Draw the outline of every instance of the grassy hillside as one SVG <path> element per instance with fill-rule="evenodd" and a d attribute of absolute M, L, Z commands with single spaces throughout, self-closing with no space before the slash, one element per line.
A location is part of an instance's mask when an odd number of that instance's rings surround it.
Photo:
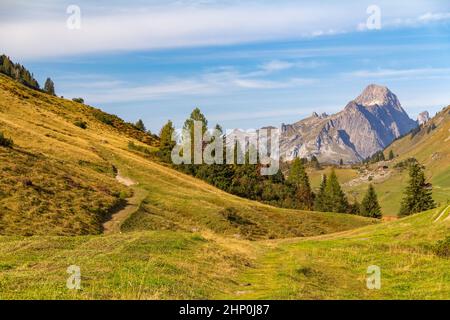
<path fill-rule="evenodd" d="M 230 237 L 225 238 L 208 232 L 197 233 L 150 231 L 125 233 L 105 236 L 48 237 L 0 237 L 0 299 L 192 299 L 339 299 L 448 299 L 450 295 L 450 259 L 436 255 L 433 249 L 437 242 L 450 233 L 450 207 L 441 215 L 443 208 L 437 209 L 393 222 L 365 227 L 355 230 L 315 237 L 251 242 Z M 374 264 L 381 268 L 381 290 L 368 290 L 366 286 L 367 268 Z M 68 290 L 65 285 L 68 278 L 66 271 L 70 265 L 78 265 L 81 271 L 81 290 Z"/>
<path fill-rule="evenodd" d="M 13 149 L 0 147 L 2 178 L 0 182 L 1 205 L 4 209 L 0 221 L 0 233 L 10 235 L 50 234 L 55 235 L 97 234 L 102 232 L 102 224 L 114 210 L 124 205 L 124 199 L 132 194 L 132 190 L 123 186 L 114 179 L 117 169 L 138 183 L 137 188 L 147 194 L 137 211 L 122 225 L 123 231 L 154 230 L 177 230 L 181 231 L 210 230 L 218 233 L 253 239 L 317 235 L 357 227 L 374 222 L 363 218 L 337 214 L 324 214 L 280 209 L 232 196 L 196 179 L 149 160 L 147 153 L 136 151 L 140 149 L 154 151 L 154 147 L 132 139 L 133 128 L 114 125 L 119 119 L 102 113 L 103 117 L 98 116 L 99 111 L 87 106 L 48 95 L 27 88 L 0 74 L 0 130 L 14 141 Z M 77 121 L 85 122 L 87 129 L 82 129 L 76 125 Z M 129 149 L 129 140 L 135 141 L 133 150 Z M 103 118 L 112 119 L 113 125 Z"/>
<path fill-rule="evenodd" d="M 89 299 L 276 298 L 280 299 L 319 298 L 448 298 L 450 294 L 449 260 L 434 253 L 433 246 L 449 232 L 450 210 L 437 209 L 391 223 L 377 224 L 372 220 L 349 215 L 306 212 L 276 208 L 227 194 L 201 181 L 173 170 L 150 159 L 148 154 L 156 151 L 152 138 L 144 143 L 142 134 L 114 117 L 112 124 L 90 107 L 43 94 L 24 87 L 0 75 L 0 131 L 14 140 L 14 148 L 0 147 L 1 168 L 0 189 L 0 299 Z M 103 222 L 113 213 L 123 208 L 133 192 L 133 209 L 120 226 L 121 233 L 101 234 Z M 368 291 L 365 286 L 366 268 L 374 263 L 382 269 L 382 290 Z M 67 290 L 67 267 L 78 265 L 81 271 L 81 290 Z M 338 173 L 345 183 L 357 177 L 350 168 Z M 117 172 L 138 184 L 125 187 L 115 179 Z M 77 121 L 86 122 L 86 130 L 76 125 Z M 129 140 L 135 143 L 130 150 Z"/>
<path fill-rule="evenodd" d="M 254 263 L 254 267 L 248 269 L 239 276 L 237 283 L 248 283 L 248 287 L 233 286 L 221 297 L 241 299 L 448 299 L 450 295 L 450 258 L 436 255 L 434 248 L 437 242 L 448 236 L 450 229 L 450 206 L 433 210 L 393 222 L 346 232 L 301 240 L 296 239 L 292 240 L 272 241 L 263 248 L 264 253 L 259 256 Z M 368 266 L 378 266 L 381 271 L 381 290 L 368 290 L 366 284 Z M 435 219 L 444 213 L 437 222 Z"/>

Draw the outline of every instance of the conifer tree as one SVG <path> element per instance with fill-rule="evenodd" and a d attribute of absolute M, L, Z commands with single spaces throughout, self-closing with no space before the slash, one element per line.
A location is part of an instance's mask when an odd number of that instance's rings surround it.
<path fill-rule="evenodd" d="M 317 211 L 322 212 L 326 211 L 325 208 L 325 199 L 326 197 L 325 190 L 327 182 L 327 176 L 324 174 L 322 177 L 322 179 L 319 191 L 315 198 L 314 206 L 314 210 Z"/>
<path fill-rule="evenodd" d="M 393 160 L 395 157 L 393 150 L 391 149 L 389 153 L 389 160 Z"/>
<path fill-rule="evenodd" d="M 47 78 L 44 87 L 44 91 L 48 93 L 48 94 L 55 95 L 55 91 L 54 82 L 49 78 Z"/>
<path fill-rule="evenodd" d="M 425 177 L 424 172 L 420 164 L 416 163 L 411 163 L 409 171 L 409 183 L 405 191 L 403 201 L 402 199 L 399 215 L 401 216 L 405 216 L 435 208 L 436 205 L 432 197 L 432 188 L 431 184 L 427 183 Z"/>
<path fill-rule="evenodd" d="M 342 190 L 335 172 L 334 169 L 331 172 L 330 176 L 327 180 L 325 191 L 325 196 L 324 207 L 325 211 L 330 212 L 336 212 L 343 213 L 347 212 L 348 208 L 348 203 L 345 195 Z"/>
<path fill-rule="evenodd" d="M 370 184 L 366 194 L 360 206 L 360 215 L 373 218 L 381 219 L 382 215 L 381 212 L 381 208 L 378 202 L 377 195 L 374 188 L 372 184 Z"/>
<path fill-rule="evenodd" d="M 135 127 L 139 130 L 145 132 L 146 132 L 146 128 L 143 121 L 140 119 L 135 123 Z"/>
<path fill-rule="evenodd" d="M 298 208 L 306 210 L 312 210 L 314 206 L 314 195 L 311 189 L 308 176 L 305 169 L 302 159 L 297 158 L 293 161 L 288 180 L 294 187 L 296 198 L 299 204 Z"/>
<path fill-rule="evenodd" d="M 172 140 L 173 133 L 175 132 L 172 121 L 169 120 L 163 127 L 160 132 L 160 155 L 163 161 L 168 162 L 170 162 L 171 158 L 171 153 L 176 144 L 176 142 Z"/>

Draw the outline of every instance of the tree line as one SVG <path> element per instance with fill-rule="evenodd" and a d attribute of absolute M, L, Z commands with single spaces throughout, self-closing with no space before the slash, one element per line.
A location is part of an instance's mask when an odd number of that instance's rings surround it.
<path fill-rule="evenodd" d="M 173 166 L 178 170 L 201 179 L 222 190 L 242 197 L 263 202 L 281 207 L 324 212 L 330 212 L 356 214 L 368 217 L 377 218 L 382 218 L 381 208 L 373 185 L 369 185 L 366 193 L 361 203 L 356 202 L 350 203 L 339 182 L 334 168 L 329 175 L 323 175 L 321 184 L 317 194 L 312 189 L 306 169 L 307 163 L 318 170 L 322 167 L 315 156 L 309 161 L 305 159 L 295 158 L 285 176 L 280 169 L 274 176 L 264 176 L 260 174 L 260 164 L 249 164 L 247 160 L 242 164 L 214 164 L 210 165 L 204 164 L 190 164 L 172 165 L 171 160 L 171 153 L 176 143 L 171 139 L 175 131 L 172 121 L 168 121 L 160 131 L 160 148 L 158 154 L 161 160 Z M 208 131 L 208 121 L 198 108 L 195 108 L 185 122 L 183 128 L 188 130 L 193 135 L 193 130 L 194 121 L 201 121 L 203 134 Z M 220 125 L 216 124 L 214 128 L 222 133 L 221 138 L 225 139 Z M 223 151 L 225 155 L 226 148 L 239 148 L 239 145 L 225 146 Z M 249 152 L 244 155 L 248 160 Z"/>
<path fill-rule="evenodd" d="M 27 70 L 24 66 L 18 63 L 14 63 L 9 57 L 3 54 L 4 55 L 0 55 L 0 72 L 8 76 L 26 86 L 33 89 L 37 90 L 41 90 L 38 81 L 34 77 L 34 75 Z M 55 95 L 55 87 L 53 81 L 48 77 L 44 85 L 43 91 L 49 93 L 47 94 Z"/>

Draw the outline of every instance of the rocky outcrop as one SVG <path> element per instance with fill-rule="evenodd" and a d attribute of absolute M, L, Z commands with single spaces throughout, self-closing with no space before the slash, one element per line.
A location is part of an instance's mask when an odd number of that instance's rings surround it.
<path fill-rule="evenodd" d="M 420 125 L 422 125 L 426 123 L 431 119 L 428 111 L 424 111 L 419 114 L 417 118 L 417 123 Z"/>

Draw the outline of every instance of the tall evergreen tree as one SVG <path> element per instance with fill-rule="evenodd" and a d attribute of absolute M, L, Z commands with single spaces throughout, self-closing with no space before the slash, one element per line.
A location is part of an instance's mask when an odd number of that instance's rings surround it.
<path fill-rule="evenodd" d="M 436 205 L 432 197 L 432 187 L 430 183 L 426 183 L 425 175 L 423 170 L 420 164 L 416 163 L 411 163 L 409 171 L 409 183 L 405 191 L 403 201 L 402 199 L 399 215 L 401 216 L 405 216 L 435 208 Z"/>
<path fill-rule="evenodd" d="M 317 211 L 322 212 L 326 211 L 325 204 L 325 199 L 326 197 L 325 190 L 327 182 L 327 176 L 324 174 L 322 177 L 322 179 L 319 191 L 315 198 L 314 206 L 314 210 Z"/>
<path fill-rule="evenodd" d="M 348 208 L 348 202 L 346 197 L 340 186 L 336 173 L 333 168 L 329 177 L 326 184 L 325 191 L 324 211 L 331 212 L 336 212 L 343 213 L 347 212 Z"/>
<path fill-rule="evenodd" d="M 135 127 L 139 130 L 145 132 L 146 130 L 146 128 L 143 121 L 140 119 L 135 123 Z"/>
<path fill-rule="evenodd" d="M 389 153 L 389 160 L 393 160 L 395 157 L 393 150 L 391 149 Z"/>
<path fill-rule="evenodd" d="M 288 180 L 294 187 L 296 199 L 299 203 L 298 208 L 306 210 L 312 210 L 314 206 L 314 195 L 311 189 L 308 176 L 305 169 L 302 159 L 296 158 L 293 162 L 290 171 L 289 175 Z"/>
<path fill-rule="evenodd" d="M 374 188 L 372 184 L 370 184 L 366 194 L 360 206 L 360 215 L 373 218 L 381 219 L 382 215 L 381 212 L 381 208 L 378 202 L 377 195 Z"/>
<path fill-rule="evenodd" d="M 55 95 L 55 91 L 54 82 L 49 78 L 47 78 L 44 87 L 44 91 L 48 93 L 48 94 Z"/>
<path fill-rule="evenodd" d="M 172 140 L 173 133 L 175 132 L 172 121 L 169 120 L 162 128 L 160 132 L 160 155 L 163 161 L 168 162 L 170 162 L 171 158 L 171 153 L 176 144 L 176 142 Z"/>

